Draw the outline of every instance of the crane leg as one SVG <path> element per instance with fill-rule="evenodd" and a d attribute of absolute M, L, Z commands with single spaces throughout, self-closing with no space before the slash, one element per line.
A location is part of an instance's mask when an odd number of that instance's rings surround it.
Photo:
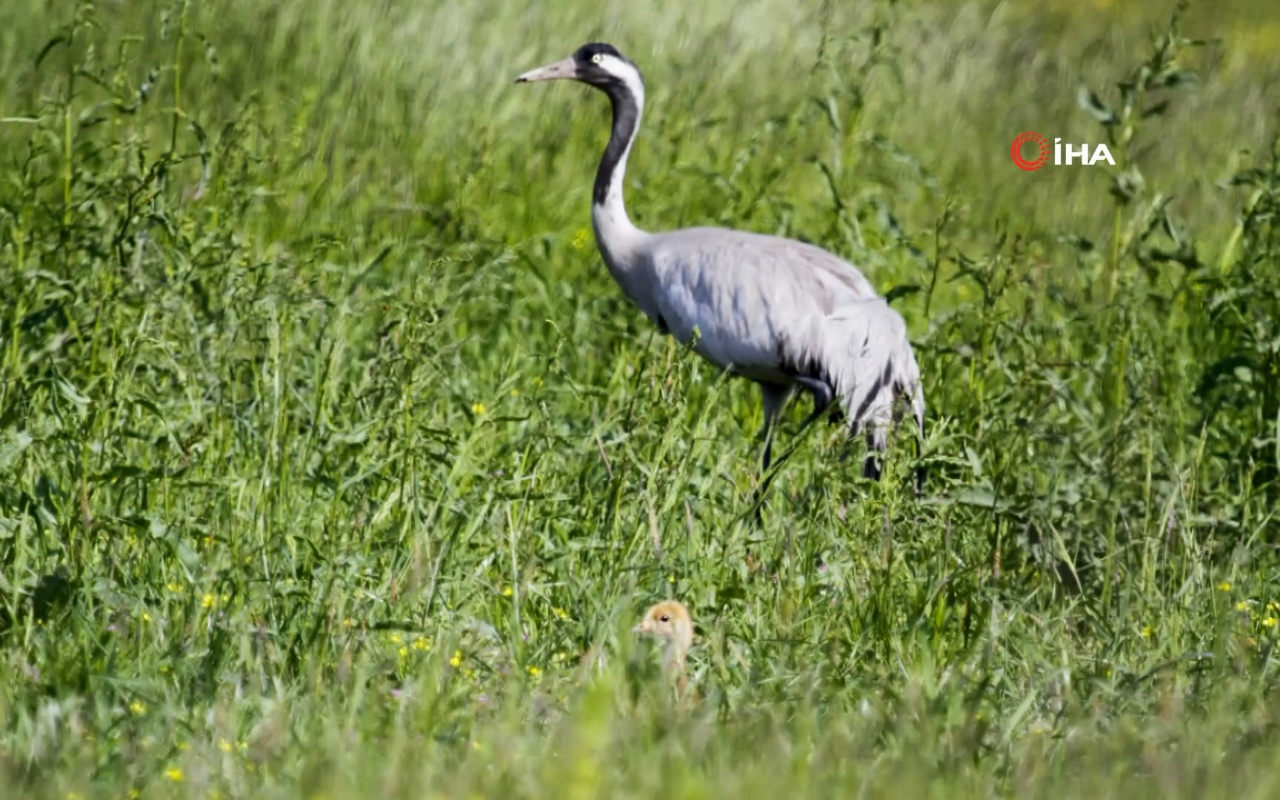
<path fill-rule="evenodd" d="M 764 419 L 761 435 L 764 440 L 764 450 L 762 460 L 762 470 L 766 472 L 771 464 L 772 441 L 777 421 L 792 391 L 790 386 L 760 383 Z"/>
<path fill-rule="evenodd" d="M 793 375 L 794 383 L 785 385 L 760 383 L 764 413 L 764 422 L 761 434 L 764 440 L 762 463 L 762 481 L 753 498 L 757 526 L 763 524 L 762 507 L 762 498 L 770 479 L 768 471 L 772 463 L 772 441 L 777 421 L 797 385 L 813 394 L 814 410 L 802 424 L 802 429 L 806 428 L 825 413 L 835 399 L 834 389 L 827 381 L 802 375 Z"/>
<path fill-rule="evenodd" d="M 764 420 L 761 432 L 764 442 L 762 461 L 761 485 L 757 489 L 753 502 L 756 508 L 755 517 L 757 525 L 763 525 L 761 502 L 764 491 L 767 487 L 767 474 L 772 461 L 772 441 L 777 421 L 792 392 L 792 386 L 785 385 L 760 383 Z"/>
<path fill-rule="evenodd" d="M 874 422 L 869 422 L 864 426 L 855 425 L 851 428 L 845 447 L 855 439 L 862 427 L 866 428 L 864 435 L 866 448 L 863 463 L 862 473 L 863 477 L 874 481 L 880 481 L 882 473 L 882 465 L 881 460 L 887 447 L 886 434 L 883 429 L 878 430 Z M 847 448 L 841 457 L 842 462 L 848 455 Z"/>
<path fill-rule="evenodd" d="M 806 376 L 797 375 L 793 378 L 797 384 L 806 389 L 813 395 L 814 409 L 801 425 L 806 427 L 821 416 L 835 399 L 834 390 L 828 382 Z"/>

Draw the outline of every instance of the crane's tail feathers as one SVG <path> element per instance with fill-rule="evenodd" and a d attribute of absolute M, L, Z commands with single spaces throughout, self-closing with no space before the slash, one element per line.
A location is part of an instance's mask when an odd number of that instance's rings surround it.
<path fill-rule="evenodd" d="M 818 365 L 832 387 L 853 435 L 865 430 L 869 451 L 863 471 L 868 478 L 879 479 L 878 455 L 887 449 L 891 430 L 900 423 L 908 406 L 917 428 L 916 454 L 921 457 L 926 406 L 919 367 L 910 343 L 905 320 L 880 297 L 840 306 L 817 324 L 811 341 L 809 362 Z M 916 471 L 916 493 L 923 492 L 924 470 L 921 464 Z"/>

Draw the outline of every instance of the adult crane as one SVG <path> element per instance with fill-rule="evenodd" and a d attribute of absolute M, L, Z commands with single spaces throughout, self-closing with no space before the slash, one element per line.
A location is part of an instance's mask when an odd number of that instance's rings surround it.
<path fill-rule="evenodd" d="M 864 476 L 878 480 L 881 471 L 876 456 L 887 448 L 889 428 L 901 418 L 899 402 L 910 406 L 921 438 L 924 432 L 925 401 L 918 367 L 903 319 L 854 266 L 820 247 L 788 238 L 715 227 L 694 227 L 662 232 L 641 231 L 628 217 L 623 198 L 624 174 L 644 110 L 645 86 L 638 66 L 609 43 L 586 43 L 568 58 L 518 75 L 516 83 L 562 79 L 577 80 L 604 92 L 612 103 L 612 131 L 594 179 L 592 214 L 594 234 L 603 262 L 624 293 L 660 330 L 687 345 L 697 329 L 694 351 L 718 368 L 754 381 L 760 388 L 764 416 L 762 465 L 767 474 L 771 461 L 773 427 L 789 399 L 797 389 L 811 393 L 815 407 L 803 425 L 816 421 L 834 401 L 833 422 L 845 418 L 852 437 L 865 429 L 869 450 L 863 469 Z M 923 467 L 917 468 L 917 492 L 923 489 Z"/>

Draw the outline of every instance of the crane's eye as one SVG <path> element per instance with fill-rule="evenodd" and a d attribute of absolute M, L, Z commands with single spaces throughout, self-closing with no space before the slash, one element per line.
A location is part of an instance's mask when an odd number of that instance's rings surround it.
<path fill-rule="evenodd" d="M 603 63 L 604 59 L 604 55 L 600 53 L 596 53 L 598 54 L 593 55 L 592 60 L 594 63 L 599 64 Z"/>
<path fill-rule="evenodd" d="M 670 621 L 670 616 L 665 614 L 660 617 L 660 621 L 665 623 Z"/>

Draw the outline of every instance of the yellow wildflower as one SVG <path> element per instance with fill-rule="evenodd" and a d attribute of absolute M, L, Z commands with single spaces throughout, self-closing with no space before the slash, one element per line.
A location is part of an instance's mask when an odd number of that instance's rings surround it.
<path fill-rule="evenodd" d="M 1223 592 L 1227 592 L 1231 590 L 1232 586 L 1231 582 L 1223 581 L 1217 585 L 1218 590 Z"/>
<path fill-rule="evenodd" d="M 141 715 L 145 713 L 148 707 L 142 701 L 134 699 L 130 704 L 129 709 L 135 715 Z"/>
<path fill-rule="evenodd" d="M 172 767 L 165 771 L 165 777 L 174 782 L 182 782 L 185 777 L 183 771 L 177 767 Z"/>
<path fill-rule="evenodd" d="M 529 674 L 533 677 L 539 677 L 541 674 L 541 670 L 536 666 L 529 666 L 528 669 Z"/>
<path fill-rule="evenodd" d="M 1261 620 L 1261 624 L 1265 627 L 1270 628 L 1275 627 L 1277 623 L 1277 618 L 1269 616 Z"/>
<path fill-rule="evenodd" d="M 486 409 L 483 403 L 477 403 L 472 404 L 472 413 L 478 416 L 485 413 Z"/>
<path fill-rule="evenodd" d="M 502 594 L 506 597 L 512 597 L 514 593 L 512 587 L 508 586 L 504 588 Z"/>
<path fill-rule="evenodd" d="M 462 660 L 462 654 L 460 650 L 455 650 L 455 651 L 449 662 L 452 667 L 456 668 L 461 666 Z"/>
<path fill-rule="evenodd" d="M 220 739 L 218 743 L 218 747 L 221 751 L 225 753 L 229 753 L 232 751 L 233 747 L 232 743 L 225 739 Z"/>

